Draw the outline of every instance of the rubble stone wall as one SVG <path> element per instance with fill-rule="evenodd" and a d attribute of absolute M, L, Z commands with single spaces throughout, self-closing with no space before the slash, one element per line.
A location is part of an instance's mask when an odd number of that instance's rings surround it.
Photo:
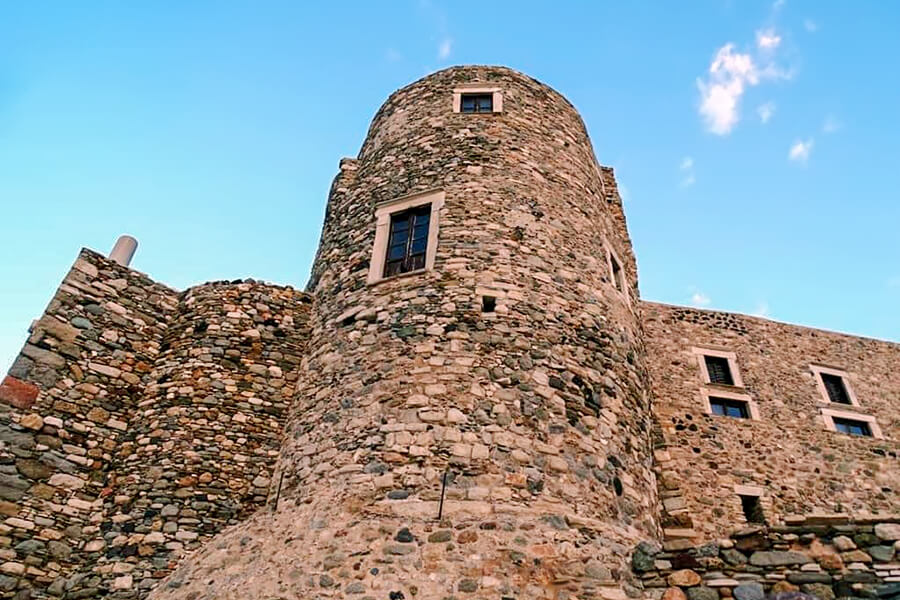
<path fill-rule="evenodd" d="M 741 315 L 643 302 L 644 327 L 653 391 L 653 410 L 659 425 L 656 443 L 656 461 L 666 537 L 669 544 L 680 538 L 684 544 L 714 540 L 737 525 L 747 524 L 736 485 L 762 489 L 761 504 L 766 522 L 780 524 L 788 517 L 811 513 L 900 514 L 900 378 L 896 377 L 900 359 L 900 345 L 770 321 Z M 744 389 L 703 384 L 698 356 L 691 351 L 694 346 L 734 352 Z M 700 395 L 703 388 L 712 394 L 735 391 L 747 393 L 758 406 L 759 421 L 707 415 Z M 811 368 L 814 363 L 845 370 L 859 407 L 825 402 Z M 884 439 L 847 435 L 826 429 L 821 410 L 835 409 L 876 418 Z"/>
<path fill-rule="evenodd" d="M 715 600 L 732 597 L 738 600 L 763 600 L 765 595 L 800 591 L 822 600 L 841 598 L 900 599 L 900 515 L 852 519 L 845 515 L 811 515 L 806 517 L 789 518 L 783 526 L 741 528 L 730 536 L 700 545 L 676 550 L 662 550 L 650 543 L 639 544 L 632 557 L 632 567 L 642 578 L 645 598 L 649 600 Z"/>
<path fill-rule="evenodd" d="M 272 469 L 280 446 L 283 418 L 294 386 L 307 332 L 308 295 L 293 289 L 248 281 L 210 283 L 179 293 L 91 251 L 83 250 L 0 387 L 0 454 L 2 509 L 0 588 L 4 597 L 24 593 L 74 598 L 112 593 L 114 597 L 137 597 L 165 575 L 184 552 L 263 505 L 272 484 Z"/>
<path fill-rule="evenodd" d="M 61 596 L 67 577 L 80 569 L 90 557 L 83 550 L 88 541 L 101 534 L 96 516 L 101 515 L 110 475 L 115 472 L 115 460 L 159 352 L 167 323 L 176 311 L 178 293 L 91 251 L 83 250 L 57 291 L 0 388 L 0 423 L 2 475 L 0 490 L 4 519 L 0 527 L 0 550 L 4 561 L 0 566 L 0 590 L 11 597 L 19 587 L 48 588 Z"/>
<path fill-rule="evenodd" d="M 173 576 L 151 594 L 157 598 L 575 598 L 625 598 L 625 590 L 638 594 L 626 559 L 636 541 L 656 535 L 654 478 L 650 466 L 650 417 L 637 315 L 635 266 L 611 172 L 598 169 L 582 120 L 562 95 L 509 69 L 473 67 L 443 70 L 393 94 L 376 116 L 358 159 L 345 162 L 334 184 L 309 290 L 313 295 L 310 350 L 303 361 L 297 397 L 290 414 L 278 470 L 286 474 L 283 498 L 275 515 L 261 514 L 215 539 L 182 563 Z M 375 231 L 375 204 L 431 189 L 445 192 L 434 270 L 366 284 Z M 451 111 L 453 88 L 476 81 L 503 89 L 503 113 L 459 114 Z M 630 289 L 619 291 L 612 282 L 604 239 L 620 257 Z M 483 311 L 484 296 L 495 298 L 494 311 Z"/>

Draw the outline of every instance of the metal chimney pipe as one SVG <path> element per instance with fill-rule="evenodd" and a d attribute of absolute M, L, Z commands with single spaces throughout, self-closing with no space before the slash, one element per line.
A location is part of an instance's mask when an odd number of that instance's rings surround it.
<path fill-rule="evenodd" d="M 133 257 L 138 245 L 137 239 L 129 235 L 122 235 L 117 240 L 112 250 L 109 255 L 109 259 L 123 266 L 128 267 Z"/>

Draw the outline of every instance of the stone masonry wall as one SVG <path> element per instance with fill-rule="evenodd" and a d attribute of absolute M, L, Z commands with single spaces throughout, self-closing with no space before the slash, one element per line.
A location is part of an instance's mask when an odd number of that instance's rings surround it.
<path fill-rule="evenodd" d="M 650 543 L 639 544 L 632 557 L 632 567 L 642 577 L 645 598 L 652 600 L 716 600 L 733 597 L 737 600 L 763 600 L 765 595 L 800 591 L 821 600 L 868 598 L 866 599 L 900 599 L 900 514 L 892 517 L 850 519 L 845 515 L 816 516 L 788 518 L 783 526 L 741 528 L 730 536 L 693 547 L 676 550 L 662 550 Z"/>
<path fill-rule="evenodd" d="M 66 577 L 81 568 L 89 557 L 81 551 L 85 543 L 100 532 L 95 516 L 101 513 L 110 473 L 114 470 L 115 458 L 158 354 L 167 322 L 176 311 L 176 292 L 88 250 L 83 250 L 57 291 L 0 388 L 0 494 L 3 500 L 0 509 L 5 518 L 0 525 L 0 590 L 9 598 L 19 589 L 49 587 L 61 595 Z"/>
<path fill-rule="evenodd" d="M 263 506 L 272 485 L 272 471 L 281 443 L 283 425 L 296 381 L 307 334 L 308 297 L 295 289 L 248 281 L 209 283 L 189 289 L 181 295 L 178 310 L 164 336 L 160 352 L 127 434 L 120 446 L 100 535 L 91 542 L 91 549 L 97 551 L 90 571 L 101 576 L 118 597 L 133 597 L 133 591 L 147 592 L 172 569 L 178 559 L 229 525 L 236 524 Z"/>
<path fill-rule="evenodd" d="M 654 478 L 650 468 L 650 418 L 636 306 L 635 267 L 612 174 L 598 169 L 582 121 L 567 100 L 540 83 L 508 69 L 475 67 L 443 70 L 395 93 L 377 114 L 358 160 L 344 160 L 334 184 L 309 289 L 314 295 L 310 349 L 304 360 L 277 470 L 286 474 L 283 498 L 275 514 L 261 513 L 206 544 L 150 595 L 155 598 L 507 598 L 620 598 L 639 594 L 626 559 L 635 542 L 656 535 Z M 375 230 L 374 203 L 432 189 L 444 190 L 435 270 L 366 284 Z M 451 112 L 453 87 L 474 82 L 499 86 L 504 96 L 504 112 L 472 115 Z M 622 259 L 630 290 L 619 291 L 611 281 L 604 237 Z M 495 311 L 483 312 L 482 297 L 495 297 Z"/>
<path fill-rule="evenodd" d="M 138 597 L 168 572 L 183 553 L 264 504 L 269 491 L 283 423 L 306 336 L 307 295 L 292 289 L 248 281 L 208 283 L 180 294 L 88 250 L 83 250 L 0 389 L 1 509 L 6 518 L 2 524 L 0 578 L 1 597 Z"/>
<path fill-rule="evenodd" d="M 643 302 L 642 308 L 653 390 L 653 410 L 659 425 L 656 447 L 656 461 L 666 537 L 670 546 L 714 540 L 736 525 L 747 524 L 735 486 L 753 486 L 763 489 L 762 508 L 767 523 L 784 523 L 787 517 L 811 513 L 900 514 L 900 403 L 900 379 L 896 376 L 900 358 L 900 345 L 785 324 L 747 316 Z M 745 391 L 758 404 L 760 420 L 719 417 L 705 413 L 700 391 L 737 391 L 729 386 L 713 386 L 702 383 L 699 363 L 691 348 L 699 346 L 735 352 Z M 816 363 L 845 370 L 861 406 L 824 403 L 809 365 Z M 820 410 L 830 408 L 876 417 L 885 439 L 845 435 L 826 429 Z"/>

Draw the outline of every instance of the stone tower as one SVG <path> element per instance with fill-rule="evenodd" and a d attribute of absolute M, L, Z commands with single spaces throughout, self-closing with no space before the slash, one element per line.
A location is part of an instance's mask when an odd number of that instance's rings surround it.
<path fill-rule="evenodd" d="M 619 598 L 635 591 L 626 559 L 636 541 L 657 536 L 655 483 L 651 467 L 649 402 L 639 321 L 635 263 L 612 171 L 597 164 L 583 121 L 567 99 L 536 80 L 504 67 L 455 67 L 435 73 L 394 93 L 377 113 L 357 160 L 345 159 L 331 189 L 321 241 L 308 290 L 313 295 L 309 343 L 270 492 L 269 509 L 207 543 L 153 593 L 156 598 L 556 598 Z M 402 267 L 388 266 L 396 247 L 408 253 L 425 250 Z M 396 244 L 407 225 L 410 245 Z"/>

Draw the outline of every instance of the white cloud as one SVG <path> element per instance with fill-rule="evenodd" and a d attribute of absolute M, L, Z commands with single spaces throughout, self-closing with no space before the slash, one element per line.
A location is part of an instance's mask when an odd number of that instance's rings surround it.
<path fill-rule="evenodd" d="M 814 144 L 814 140 L 811 138 L 805 141 L 799 140 L 790 147 L 788 158 L 793 161 L 805 163 L 808 159 Z"/>
<path fill-rule="evenodd" d="M 759 84 L 761 80 L 776 79 L 791 79 L 792 73 L 783 70 L 770 61 L 760 68 L 751 54 L 736 52 L 733 42 L 719 48 L 710 66 L 707 80 L 698 79 L 697 84 L 701 94 L 700 114 L 704 118 L 708 131 L 720 135 L 729 134 L 739 120 L 739 108 L 740 100 L 747 88 Z"/>
<path fill-rule="evenodd" d="M 694 184 L 696 180 L 693 171 L 694 162 L 693 158 L 689 156 L 685 156 L 682 160 L 679 166 L 679 170 L 683 172 L 684 175 L 680 183 L 680 187 L 688 187 Z"/>
<path fill-rule="evenodd" d="M 842 124 L 837 118 L 832 115 L 828 115 L 825 119 L 823 124 L 822 129 L 824 133 L 834 133 L 842 128 Z"/>
<path fill-rule="evenodd" d="M 711 299 L 706 295 L 699 291 L 692 293 L 690 302 L 692 306 L 699 307 L 703 307 L 707 306 L 711 304 Z"/>
<path fill-rule="evenodd" d="M 764 301 L 760 301 L 757 305 L 752 314 L 759 317 L 770 317 L 770 308 L 768 302 Z"/>
<path fill-rule="evenodd" d="M 766 124 L 771 118 L 774 115 L 776 107 L 775 102 L 770 101 L 761 105 L 757 108 L 757 112 L 759 116 L 761 123 Z"/>
<path fill-rule="evenodd" d="M 452 40 L 449 38 L 445 38 L 441 43 L 438 49 L 438 58 L 442 60 L 448 58 L 451 52 L 452 46 Z"/>
<path fill-rule="evenodd" d="M 779 45 L 781 41 L 781 37 L 775 33 L 774 29 L 770 29 L 764 30 L 758 30 L 756 33 L 756 39 L 758 48 L 767 51 L 774 51 Z"/>
<path fill-rule="evenodd" d="M 804 19 L 803 25 L 807 32 L 813 33 L 818 30 L 818 24 L 810 19 Z"/>
<path fill-rule="evenodd" d="M 759 79 L 753 59 L 750 55 L 735 52 L 733 43 L 728 43 L 718 50 L 709 68 L 709 81 L 698 80 L 697 84 L 701 94 L 700 114 L 704 117 L 708 130 L 719 135 L 728 134 L 739 120 L 738 107 L 740 99 L 748 85 L 756 85 Z"/>

